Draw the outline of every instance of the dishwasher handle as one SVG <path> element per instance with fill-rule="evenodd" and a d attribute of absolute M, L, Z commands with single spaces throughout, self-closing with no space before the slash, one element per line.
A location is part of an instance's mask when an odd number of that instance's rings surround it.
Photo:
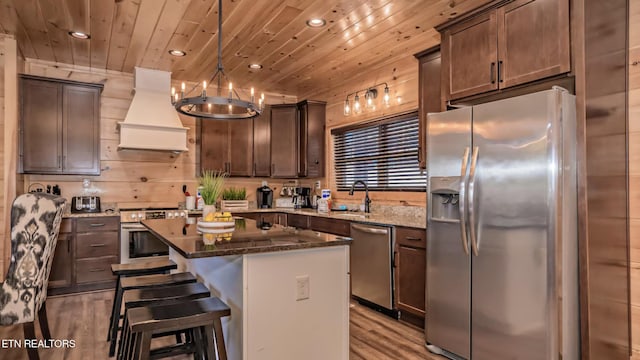
<path fill-rule="evenodd" d="M 381 235 L 389 235 L 389 229 L 385 229 L 373 228 L 365 226 L 353 224 L 350 226 L 354 229 L 367 233 Z"/>

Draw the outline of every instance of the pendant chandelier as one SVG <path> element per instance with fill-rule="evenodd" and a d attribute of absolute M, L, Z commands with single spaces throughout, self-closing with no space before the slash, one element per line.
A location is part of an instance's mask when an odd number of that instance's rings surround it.
<path fill-rule="evenodd" d="M 179 96 L 172 87 L 172 102 L 176 110 L 180 113 L 190 116 L 201 118 L 221 120 L 227 120 L 250 119 L 260 115 L 264 108 L 264 94 L 261 94 L 257 105 L 255 102 L 254 88 L 251 88 L 250 99 L 249 101 L 242 100 L 223 70 L 222 59 L 222 0 L 218 0 L 218 57 L 217 70 L 209 80 L 202 83 L 202 91 L 199 96 L 185 97 L 185 84 L 183 81 L 180 96 Z M 217 81 L 217 96 L 207 96 L 207 83 L 211 84 Z M 228 83 L 228 92 L 227 96 L 222 96 L 222 87 L 224 83 Z M 197 86 L 194 86 L 189 92 L 193 92 Z"/>

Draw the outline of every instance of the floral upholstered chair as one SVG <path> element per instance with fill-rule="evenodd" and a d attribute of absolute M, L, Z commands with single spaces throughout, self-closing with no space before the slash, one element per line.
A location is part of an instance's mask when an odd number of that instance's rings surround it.
<path fill-rule="evenodd" d="M 35 339 L 34 321 L 37 313 L 41 330 L 44 338 L 51 339 L 47 321 L 45 305 L 48 281 L 65 204 L 65 199 L 47 194 L 29 194 L 19 195 L 14 201 L 11 210 L 11 258 L 9 268 L 5 279 L 0 288 L 0 325 L 23 324 L 25 339 Z M 27 348 L 30 360 L 38 359 L 38 353 L 37 348 Z"/>

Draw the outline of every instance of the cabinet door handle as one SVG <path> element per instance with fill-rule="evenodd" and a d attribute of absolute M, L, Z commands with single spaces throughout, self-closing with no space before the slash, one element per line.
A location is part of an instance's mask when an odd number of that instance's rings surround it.
<path fill-rule="evenodd" d="M 502 74 L 503 70 L 503 61 L 499 61 L 498 64 L 498 81 L 501 83 L 503 83 L 503 78 Z"/>
<path fill-rule="evenodd" d="M 256 173 L 257 165 L 255 162 L 253 165 L 253 174 L 255 177 Z"/>
<path fill-rule="evenodd" d="M 95 269 L 90 269 L 87 271 L 92 272 L 104 272 L 105 270 L 106 269 L 93 268 Z"/>
<path fill-rule="evenodd" d="M 491 84 L 495 84 L 495 62 L 491 62 L 490 67 L 490 78 Z"/>
<path fill-rule="evenodd" d="M 411 241 L 421 241 L 422 239 L 418 237 L 406 236 L 405 239 Z"/>
<path fill-rule="evenodd" d="M 99 247 L 103 247 L 107 245 L 103 243 L 98 243 L 100 244 L 90 244 L 90 247 L 94 247 L 95 248 Z"/>
<path fill-rule="evenodd" d="M 397 262 L 398 253 L 399 252 L 395 251 L 394 250 L 393 267 L 396 268 L 398 267 Z"/>
<path fill-rule="evenodd" d="M 90 227 L 101 227 L 106 225 L 103 223 L 92 223 L 91 222 Z"/>

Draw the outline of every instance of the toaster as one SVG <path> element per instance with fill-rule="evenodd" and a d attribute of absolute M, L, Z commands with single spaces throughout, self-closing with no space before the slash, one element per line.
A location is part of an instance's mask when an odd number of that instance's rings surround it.
<path fill-rule="evenodd" d="M 100 202 L 100 198 L 96 196 L 75 196 L 72 198 L 71 209 L 71 213 L 98 213 L 101 211 Z"/>

